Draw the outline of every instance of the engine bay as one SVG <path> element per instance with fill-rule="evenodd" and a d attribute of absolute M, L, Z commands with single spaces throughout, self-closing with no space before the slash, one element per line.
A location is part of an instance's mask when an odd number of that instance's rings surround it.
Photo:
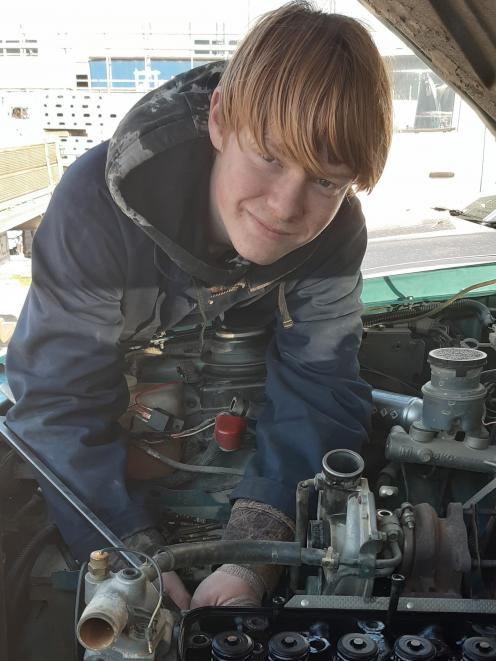
<path fill-rule="evenodd" d="M 5 629 L 19 659 L 72 658 L 103 660 L 126 659 L 335 659 L 349 661 L 395 658 L 403 660 L 443 658 L 496 659 L 496 507 L 496 335 L 494 298 L 462 298 L 453 302 L 399 305 L 363 314 L 364 332 L 359 358 L 362 378 L 372 386 L 374 409 L 370 441 L 361 454 L 339 447 L 327 453 L 317 474 L 304 476 L 295 493 L 297 516 L 295 542 L 222 542 L 222 531 L 230 514 L 229 495 L 255 451 L 255 424 L 264 404 L 265 352 L 271 333 L 267 328 L 215 326 L 158 333 L 149 344 L 132 346 L 126 356 L 126 376 L 131 397 L 128 410 L 119 423 L 129 431 L 128 479 L 142 482 L 147 505 L 159 514 L 167 549 L 150 558 L 135 558 L 128 568 L 111 571 L 112 548 L 94 551 L 87 566 L 76 563 L 47 514 L 42 495 L 29 465 L 6 440 L 0 445 L 1 549 L 4 560 L 1 575 Z M 282 564 L 288 567 L 276 591 L 261 609 L 210 608 L 181 614 L 156 585 L 157 572 L 175 570 L 191 590 L 221 562 Z M 57 627 L 64 653 L 43 638 L 48 627 Z"/>

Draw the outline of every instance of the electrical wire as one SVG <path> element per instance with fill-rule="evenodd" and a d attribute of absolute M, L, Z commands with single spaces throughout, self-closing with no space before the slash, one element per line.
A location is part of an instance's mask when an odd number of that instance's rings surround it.
<path fill-rule="evenodd" d="M 150 393 L 165 389 L 169 386 L 176 385 L 184 385 L 184 382 L 179 380 L 175 380 L 173 381 L 169 381 L 157 384 L 154 384 L 143 389 L 138 392 L 134 393 L 134 397 L 133 399 L 134 403 L 140 404 L 144 403 L 141 400 L 142 396 L 150 394 Z"/>
<path fill-rule="evenodd" d="M 196 434 L 204 431 L 215 426 L 215 419 L 210 419 L 204 422 L 196 427 L 189 428 L 183 431 L 171 433 L 171 438 L 182 438 L 192 436 Z"/>
<path fill-rule="evenodd" d="M 82 661 L 83 657 L 82 651 L 82 647 L 79 642 L 77 634 L 77 627 L 80 615 L 81 606 L 82 590 L 84 575 L 88 565 L 88 563 L 84 561 L 79 571 L 76 592 L 74 616 L 75 645 L 74 652 L 74 657 L 75 661 Z"/>
<path fill-rule="evenodd" d="M 442 311 L 464 296 L 470 291 L 492 285 L 496 285 L 496 279 L 492 279 L 484 282 L 474 284 L 461 290 L 445 302 L 427 312 L 407 319 L 408 323 L 439 314 Z"/>
<path fill-rule="evenodd" d="M 186 464 L 172 459 L 158 452 L 141 441 L 140 443 L 136 443 L 136 446 L 150 456 L 175 469 L 187 472 L 217 475 L 244 476 L 244 471 L 238 469 L 206 465 Z"/>

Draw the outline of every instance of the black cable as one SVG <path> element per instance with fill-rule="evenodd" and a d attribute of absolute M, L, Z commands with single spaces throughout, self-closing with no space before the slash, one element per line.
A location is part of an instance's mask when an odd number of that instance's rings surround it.
<path fill-rule="evenodd" d="M 361 364 L 360 371 L 368 372 L 389 380 L 390 381 L 395 382 L 399 384 L 404 388 L 406 388 L 412 391 L 410 394 L 419 395 L 419 389 L 414 385 L 404 381 L 392 375 L 389 375 L 379 370 L 365 366 L 366 365 Z"/>
<path fill-rule="evenodd" d="M 25 618 L 19 617 L 18 611 L 20 608 L 22 598 L 28 586 L 32 568 L 41 551 L 46 545 L 55 540 L 58 530 L 54 524 L 50 524 L 39 531 L 33 537 L 24 548 L 22 552 L 14 563 L 6 578 L 6 588 L 9 599 L 9 618 L 11 630 L 22 624 Z"/>
<path fill-rule="evenodd" d="M 55 539 L 58 530 L 55 524 L 50 524 L 37 532 L 33 537 L 23 548 L 22 552 L 15 561 L 7 575 L 6 579 L 7 593 L 11 595 L 19 584 L 19 576 L 24 572 L 25 566 L 32 566 L 42 548 L 50 541 L 52 537 Z"/>
<path fill-rule="evenodd" d="M 57 541 L 56 542 L 56 546 L 70 571 L 78 571 L 80 567 L 79 563 L 75 559 L 72 555 L 68 546 L 65 542 L 59 533 Z"/>
<path fill-rule="evenodd" d="M 486 370 L 481 373 L 480 378 L 482 384 L 491 383 L 496 383 L 496 369 L 489 369 L 491 370 Z"/>
<path fill-rule="evenodd" d="M 82 661 L 84 657 L 84 649 L 79 642 L 77 635 L 77 627 L 81 611 L 83 599 L 83 589 L 82 589 L 85 572 L 87 568 L 88 563 L 84 561 L 79 571 L 75 600 L 74 623 L 75 640 L 74 653 L 74 657 L 75 661 Z"/>

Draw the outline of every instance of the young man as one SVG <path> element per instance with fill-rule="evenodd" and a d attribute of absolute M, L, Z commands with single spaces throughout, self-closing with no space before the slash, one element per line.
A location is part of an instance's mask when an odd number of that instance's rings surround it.
<path fill-rule="evenodd" d="M 267 356 L 267 404 L 257 426 L 257 452 L 243 480 L 232 494 L 234 504 L 226 538 L 292 539 L 296 483 L 318 471 L 323 454 L 336 446 L 358 449 L 366 439 L 370 407 L 369 388 L 359 379 L 357 356 L 361 336 L 360 267 L 366 244 L 365 224 L 354 191 L 373 189 L 384 167 L 391 137 L 391 97 L 383 62 L 365 29 L 350 18 L 313 11 L 305 2 L 294 2 L 264 16 L 246 38 L 228 65 L 213 63 L 188 72 L 146 95 L 125 117 L 109 144 L 100 145 L 72 165 L 55 192 L 33 246 L 33 284 L 8 352 L 8 378 L 17 402 L 8 414 L 8 424 L 129 546 L 151 552 L 162 542 L 154 520 L 134 496 L 125 480 L 126 435 L 117 422 L 129 403 L 122 358 L 128 345 L 150 337 L 158 328 L 213 320 L 221 314 L 275 321 L 274 335 Z M 257 602 L 277 577 L 274 568 L 251 569 L 226 564 L 199 587 L 192 605 Z M 44 492 L 64 537 L 79 558 L 102 543 L 47 487 Z M 189 601 L 179 589 L 178 601 Z"/>

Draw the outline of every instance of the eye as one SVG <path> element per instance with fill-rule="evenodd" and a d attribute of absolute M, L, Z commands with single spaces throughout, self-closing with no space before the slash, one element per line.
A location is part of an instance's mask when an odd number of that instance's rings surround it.
<path fill-rule="evenodd" d="M 339 186 L 335 183 L 329 180 L 320 178 L 315 180 L 315 183 L 319 186 L 325 189 L 330 190 L 338 190 Z"/>
<path fill-rule="evenodd" d="M 265 162 L 269 163 L 273 163 L 277 160 L 274 157 L 269 154 L 267 154 L 259 153 L 260 158 L 262 158 Z"/>

